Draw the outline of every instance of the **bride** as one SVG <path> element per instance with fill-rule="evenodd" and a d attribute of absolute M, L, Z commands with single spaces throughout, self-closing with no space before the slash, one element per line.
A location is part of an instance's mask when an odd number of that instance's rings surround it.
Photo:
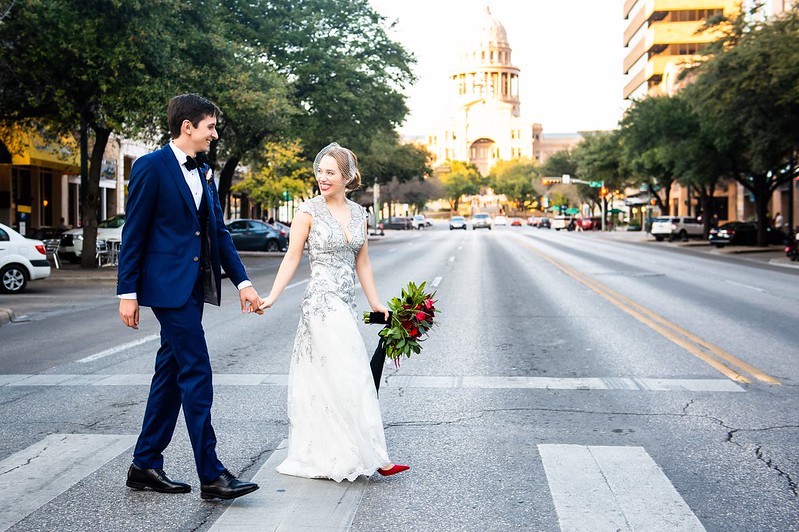
<path fill-rule="evenodd" d="M 291 226 L 289 249 L 281 264 L 269 295 L 261 302 L 260 309 L 270 308 L 289 283 L 301 260 L 304 246 L 308 242 L 311 276 L 301 305 L 301 316 L 290 364 L 288 394 L 289 438 L 288 458 L 276 467 L 279 473 L 303 477 L 353 481 L 360 475 L 371 475 L 376 471 L 385 477 L 407 470 L 409 466 L 393 464 L 388 457 L 380 410 L 366 349 L 357 327 L 355 300 L 356 273 L 372 311 L 389 314 L 378 297 L 367 249 L 367 215 L 362 207 L 346 198 L 346 193 L 360 187 L 360 178 L 356 156 L 349 150 L 333 142 L 318 153 L 314 161 L 314 170 L 321 194 L 301 204 Z"/>

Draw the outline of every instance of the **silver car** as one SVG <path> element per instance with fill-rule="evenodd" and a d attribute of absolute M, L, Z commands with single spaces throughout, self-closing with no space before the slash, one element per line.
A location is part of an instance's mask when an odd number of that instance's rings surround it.
<path fill-rule="evenodd" d="M 490 216 L 486 213 L 475 213 L 472 218 L 472 229 L 475 230 L 478 228 L 486 228 L 490 230 L 492 229 L 492 222 Z"/>
<path fill-rule="evenodd" d="M 467 224 L 466 219 L 462 216 L 451 216 L 449 223 L 449 230 L 457 229 L 461 229 L 466 230 L 467 228 Z"/>

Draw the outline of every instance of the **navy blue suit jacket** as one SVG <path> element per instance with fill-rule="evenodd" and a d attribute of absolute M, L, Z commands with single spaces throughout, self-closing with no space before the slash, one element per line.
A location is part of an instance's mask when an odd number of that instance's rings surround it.
<path fill-rule="evenodd" d="M 127 217 L 123 228 L 118 271 L 117 294 L 136 293 L 139 304 L 143 306 L 169 308 L 181 308 L 188 300 L 199 274 L 201 249 L 201 228 L 195 203 L 178 162 L 169 145 L 137 159 L 132 168 L 126 209 Z M 223 219 L 223 214 L 215 184 L 204 180 L 206 166 L 201 169 L 202 181 L 205 188 L 204 199 L 208 207 L 211 262 L 217 285 L 217 294 L 221 294 L 221 265 L 233 283 L 237 285 L 248 278 Z"/>

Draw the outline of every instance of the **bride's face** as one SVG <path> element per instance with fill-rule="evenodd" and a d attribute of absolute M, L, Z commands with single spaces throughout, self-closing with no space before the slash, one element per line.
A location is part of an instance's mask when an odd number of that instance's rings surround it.
<path fill-rule="evenodd" d="M 316 177 L 318 185 L 323 196 L 328 197 L 345 192 L 345 181 L 338 166 L 337 162 L 331 155 L 326 155 L 320 160 Z"/>

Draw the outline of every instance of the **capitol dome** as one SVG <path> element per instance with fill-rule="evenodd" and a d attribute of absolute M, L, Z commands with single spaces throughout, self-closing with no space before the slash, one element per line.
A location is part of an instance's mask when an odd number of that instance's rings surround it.
<path fill-rule="evenodd" d="M 491 47 L 505 47 L 509 46 L 506 31 L 501 22 L 493 16 L 488 5 L 487 5 L 475 29 L 475 35 L 479 37 L 479 41 L 475 44 L 480 49 Z"/>

